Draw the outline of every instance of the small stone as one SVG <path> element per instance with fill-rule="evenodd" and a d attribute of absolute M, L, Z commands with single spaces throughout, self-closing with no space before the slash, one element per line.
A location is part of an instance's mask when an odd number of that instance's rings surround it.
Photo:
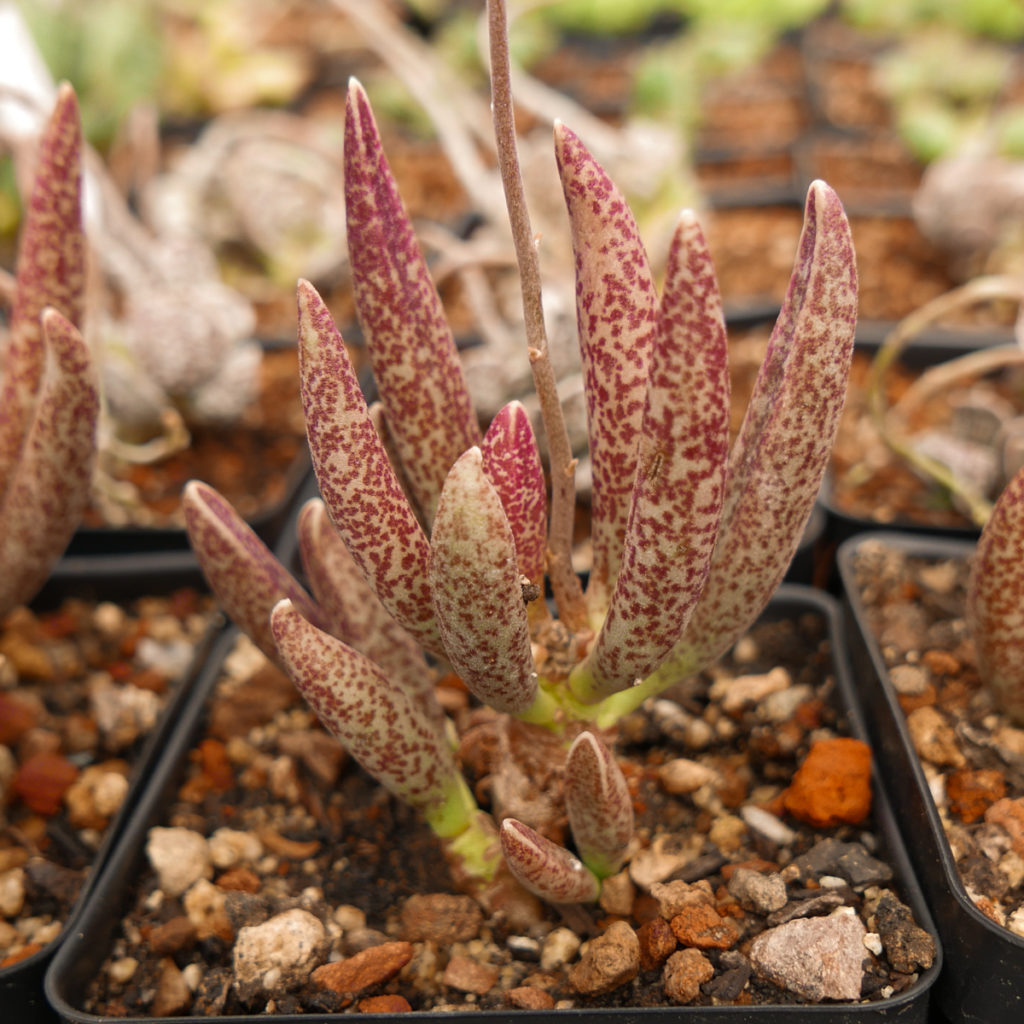
<path fill-rule="evenodd" d="M 207 841 L 211 863 L 217 868 L 222 869 L 232 868 L 244 864 L 255 864 L 264 853 L 263 845 L 257 836 L 250 832 L 223 827 L 217 829 Z"/>
<path fill-rule="evenodd" d="M 1001 827 L 1010 838 L 1013 851 L 1024 858 L 1024 797 L 1013 799 L 1005 797 L 997 801 L 985 811 L 985 822 Z"/>
<path fill-rule="evenodd" d="M 739 926 L 732 917 L 722 917 L 713 906 L 697 904 L 684 909 L 670 920 L 671 929 L 681 945 L 701 949 L 728 949 L 735 945 L 741 934 Z"/>
<path fill-rule="evenodd" d="M 737 815 L 723 814 L 715 818 L 708 833 L 708 838 L 725 854 L 738 850 L 743 846 L 747 835 L 747 826 L 743 819 Z"/>
<path fill-rule="evenodd" d="M 728 884 L 728 892 L 745 909 L 762 915 L 766 915 L 785 906 L 788 898 L 786 884 L 778 873 L 765 874 L 746 868 L 739 868 L 734 873 Z"/>
<path fill-rule="evenodd" d="M 949 773 L 946 779 L 946 791 L 950 812 L 966 823 L 972 823 L 982 818 L 989 806 L 1005 796 L 1006 788 L 1005 776 L 1000 771 L 993 769 L 972 769 L 964 768 Z"/>
<path fill-rule="evenodd" d="M 77 828 L 103 829 L 120 808 L 128 792 L 129 784 L 123 768 L 100 765 L 88 765 L 63 795 L 69 819 Z"/>
<path fill-rule="evenodd" d="M 699 762 L 684 758 L 676 758 L 665 763 L 658 769 L 658 779 L 661 786 L 667 793 L 674 795 L 684 795 L 694 792 L 705 785 L 713 783 L 719 778 L 717 771 Z"/>
<path fill-rule="evenodd" d="M 63 798 L 79 774 L 78 768 L 65 757 L 57 753 L 46 751 L 29 756 L 17 769 L 12 786 L 14 792 L 31 811 L 49 818 L 60 810 Z"/>
<path fill-rule="evenodd" d="M 139 967 L 139 963 L 137 959 L 129 956 L 113 960 L 109 965 L 107 969 L 108 976 L 113 983 L 120 985 L 127 984 L 134 976 Z"/>
<path fill-rule="evenodd" d="M 1024 729 L 1011 726 L 1004 725 L 997 728 L 992 735 L 992 741 L 994 748 L 1004 762 L 1008 764 L 1024 764 Z"/>
<path fill-rule="evenodd" d="M 753 804 L 747 804 L 740 809 L 740 816 L 750 830 L 758 834 L 778 846 L 783 847 L 790 845 L 797 839 L 797 833 L 783 822 L 778 816 Z"/>
<path fill-rule="evenodd" d="M 867 744 L 854 738 L 836 737 L 815 742 L 783 795 L 783 802 L 787 811 L 798 819 L 818 828 L 833 827 L 841 823 L 858 824 L 864 821 L 871 809 L 871 752 Z"/>
<path fill-rule="evenodd" d="M 920 970 L 927 970 L 935 960 L 935 944 L 929 933 L 915 923 L 911 910 L 887 891 L 879 900 L 874 914 L 877 931 L 890 964 L 896 970 L 907 974 Z"/>
<path fill-rule="evenodd" d="M 200 833 L 181 827 L 154 827 L 149 830 L 146 848 L 147 855 L 151 865 L 157 874 L 159 887 L 167 896 L 179 896 L 200 878 L 208 878 L 213 876 L 206 839 Z"/>
<path fill-rule="evenodd" d="M 748 706 L 757 703 L 772 694 L 789 688 L 793 683 L 790 674 L 784 667 L 778 666 L 764 674 L 739 676 L 735 678 L 723 677 L 712 684 L 708 695 L 714 700 L 719 701 L 723 710 L 728 714 L 736 714 Z"/>
<path fill-rule="evenodd" d="M 658 916 L 646 921 L 637 931 L 638 940 L 640 945 L 640 959 L 642 970 L 649 971 L 660 968 L 677 947 L 677 941 L 670 925 L 663 917 Z"/>
<path fill-rule="evenodd" d="M 170 1017 L 180 1015 L 191 1006 L 192 993 L 180 970 L 171 958 L 165 957 L 161 963 L 156 989 L 150 1009 L 151 1014 L 156 1017 Z"/>
<path fill-rule="evenodd" d="M 304 984 L 329 947 L 329 940 L 322 922 L 307 910 L 293 909 L 272 917 L 261 924 L 243 928 L 239 931 L 233 952 L 233 980 L 236 991 L 245 1004 L 250 1004 L 259 997 L 295 989 Z"/>
<path fill-rule="evenodd" d="M 670 834 L 659 835 L 648 848 L 641 850 L 630 862 L 628 869 L 631 878 L 641 889 L 649 889 L 652 884 L 663 881 L 683 869 L 692 859 L 698 855 L 703 844 L 703 836 Z"/>
<path fill-rule="evenodd" d="M 858 886 L 887 881 L 892 877 L 892 869 L 885 863 L 871 856 L 861 843 L 845 843 L 832 837 L 821 840 L 807 852 L 794 859 L 786 870 L 795 879 L 820 881 L 824 876 L 833 875 L 844 879 L 851 885 Z"/>
<path fill-rule="evenodd" d="M 622 871 L 603 879 L 599 900 L 599 904 L 606 913 L 624 917 L 631 915 L 636 893 L 635 887 L 627 871 Z"/>
<path fill-rule="evenodd" d="M 179 915 L 153 928 L 148 937 L 148 943 L 151 949 L 160 954 L 174 954 L 189 948 L 195 943 L 197 936 L 196 928 L 186 915 Z"/>
<path fill-rule="evenodd" d="M 923 760 L 937 766 L 959 768 L 964 766 L 965 758 L 957 743 L 955 733 L 940 711 L 931 706 L 924 706 L 915 709 L 907 715 L 906 722 L 914 747 L 919 757 Z"/>
<path fill-rule="evenodd" d="M 452 955 L 442 975 L 443 984 L 463 992 L 484 995 L 493 988 L 498 978 L 498 971 L 491 966 L 480 962 L 469 957 L 456 954 Z"/>
<path fill-rule="evenodd" d="M 20 914 L 25 903 L 26 891 L 26 872 L 20 867 L 7 870 L 0 874 L 0 917 L 15 918 Z"/>
<path fill-rule="evenodd" d="M 89 689 L 90 706 L 106 748 L 111 751 L 125 750 L 137 740 L 154 728 L 163 703 L 158 695 L 130 684 L 116 684 L 106 674 L 100 673 L 90 678 Z"/>
<path fill-rule="evenodd" d="M 860 997 L 863 972 L 865 926 L 850 908 L 843 908 L 826 917 L 799 919 L 761 933 L 750 945 L 750 959 L 755 971 L 770 981 L 813 1002 L 825 1000 L 854 1000 Z"/>
<path fill-rule="evenodd" d="M 692 906 L 714 906 L 715 898 L 709 882 L 703 880 L 692 884 L 681 880 L 675 880 L 670 882 L 653 884 L 650 888 L 650 893 L 658 903 L 661 916 L 668 920 Z"/>
<path fill-rule="evenodd" d="M 902 696 L 920 696 L 929 690 L 930 684 L 927 671 L 921 665 L 901 664 L 890 669 L 890 679 L 895 690 Z"/>
<path fill-rule="evenodd" d="M 690 948 L 677 951 L 670 956 L 665 964 L 662 977 L 666 997 L 674 1004 L 683 1005 L 691 1003 L 700 995 L 700 985 L 710 980 L 714 975 L 714 966 L 699 950 Z"/>
<path fill-rule="evenodd" d="M 262 885 L 259 876 L 250 869 L 243 867 L 234 867 L 217 876 L 216 883 L 221 890 L 242 892 L 253 894 L 258 893 Z"/>
<path fill-rule="evenodd" d="M 403 934 L 411 941 L 432 941 L 442 945 L 449 945 L 454 942 L 468 941 L 478 936 L 483 923 L 483 913 L 473 897 L 445 893 L 411 895 L 403 904 L 401 914 Z"/>
<path fill-rule="evenodd" d="M 316 986 L 328 989 L 344 997 L 346 1006 L 359 994 L 393 979 L 412 958 L 413 950 L 411 943 L 404 941 L 392 941 L 368 948 L 343 960 L 318 966 L 312 973 L 311 980 Z"/>
<path fill-rule="evenodd" d="M 411 1012 L 412 1007 L 406 998 L 398 994 L 385 994 L 365 998 L 359 1001 L 358 1009 L 361 1014 L 377 1013 L 381 1014 L 404 1013 Z"/>
<path fill-rule="evenodd" d="M 581 940 L 575 932 L 568 928 L 562 927 L 553 929 L 546 937 L 541 950 L 540 963 L 541 971 L 551 971 L 566 964 L 574 958 L 581 945 Z"/>
<path fill-rule="evenodd" d="M 614 921 L 603 934 L 587 943 L 583 950 L 580 961 L 571 968 L 568 981 L 579 994 L 594 995 L 612 991 L 636 977 L 640 969 L 639 942 L 633 929 L 625 921 Z"/>
<path fill-rule="evenodd" d="M 187 916 L 200 940 L 216 937 L 229 943 L 234 937 L 235 933 L 226 909 L 226 892 L 218 886 L 205 879 L 198 879 L 184 894 L 183 903 Z"/>
<path fill-rule="evenodd" d="M 521 986 L 510 989 L 504 994 L 508 1003 L 517 1009 L 542 1011 L 554 1009 L 555 1001 L 552 995 L 540 988 L 533 986 Z"/>

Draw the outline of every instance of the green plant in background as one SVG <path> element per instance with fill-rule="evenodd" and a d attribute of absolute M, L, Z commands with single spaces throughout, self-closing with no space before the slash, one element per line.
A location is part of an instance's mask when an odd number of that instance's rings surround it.
<path fill-rule="evenodd" d="M 1024 34 L 1024 6 L 1017 0 L 842 0 L 840 7 L 844 18 L 853 25 L 868 30 L 888 33 L 907 34 L 927 23 L 942 24 L 966 33 L 1006 40 L 1019 40 Z"/>

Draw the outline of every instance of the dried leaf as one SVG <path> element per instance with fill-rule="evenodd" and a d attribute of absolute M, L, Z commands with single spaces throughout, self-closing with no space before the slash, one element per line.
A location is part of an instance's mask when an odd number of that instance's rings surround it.
<path fill-rule="evenodd" d="M 431 603 L 427 573 L 429 542 L 410 507 L 373 424 L 340 335 L 322 299 L 308 282 L 302 281 L 298 288 L 301 393 L 312 461 L 321 492 L 332 521 L 359 568 L 388 612 L 429 652 L 444 656 Z"/>
<path fill-rule="evenodd" d="M 570 748 L 565 765 L 565 792 L 566 808 L 577 851 L 589 869 L 602 878 L 615 873 L 622 865 L 635 828 L 632 800 L 625 777 L 610 750 L 591 732 L 580 733 Z"/>
<path fill-rule="evenodd" d="M 586 596 L 591 623 L 597 629 L 607 609 L 612 585 L 618 574 L 636 465 L 650 357 L 656 331 L 657 293 L 637 225 L 621 193 L 572 131 L 560 124 L 555 125 L 555 152 L 571 223 L 576 266 L 576 305 L 587 408 L 589 448 L 593 471 L 592 525 L 593 563 Z"/>
<path fill-rule="evenodd" d="M 437 619 L 448 660 L 475 696 L 499 712 L 518 714 L 529 708 L 538 694 L 537 676 L 533 662 L 528 622 L 517 565 L 514 538 L 497 492 L 484 475 L 480 448 L 471 448 L 453 465 L 443 488 L 432 535 L 429 574 Z"/>
<path fill-rule="evenodd" d="M 270 612 L 282 598 L 290 598 L 307 618 L 319 623 L 321 613 L 308 594 L 225 498 L 209 485 L 194 479 L 184 486 L 182 505 L 189 540 L 206 578 L 226 613 L 272 661 L 281 663 L 270 627 Z"/>
<path fill-rule="evenodd" d="M 395 447 L 416 502 L 430 524 L 447 471 L 465 450 L 480 443 L 479 429 L 451 331 L 385 157 L 368 99 L 361 85 L 353 79 L 348 90 L 345 135 L 345 192 L 348 236 L 356 303 L 375 377 Z"/>
<path fill-rule="evenodd" d="M 500 834 L 501 844 L 506 863 L 513 874 L 523 886 L 544 900 L 554 903 L 582 903 L 596 900 L 600 891 L 600 883 L 593 873 L 577 858 L 568 851 L 514 818 L 507 818 L 501 823 Z"/>
<path fill-rule="evenodd" d="M 77 329 L 56 310 L 49 308 L 42 313 L 41 322 L 47 358 L 38 398 L 19 458 L 11 471 L 0 507 L 0 566 L 4 567 L 0 587 L 0 614 L 33 596 L 46 579 L 76 530 L 89 498 L 95 452 L 99 397 L 97 376 L 90 352 Z"/>
<path fill-rule="evenodd" d="M 983 681 L 990 687 L 998 705 L 1019 724 L 1024 724 L 1024 675 L 1021 670 L 1024 660 L 1024 470 L 1019 470 L 1000 495 L 980 536 L 971 566 L 967 597 L 967 620 L 974 641 L 979 671 Z"/>

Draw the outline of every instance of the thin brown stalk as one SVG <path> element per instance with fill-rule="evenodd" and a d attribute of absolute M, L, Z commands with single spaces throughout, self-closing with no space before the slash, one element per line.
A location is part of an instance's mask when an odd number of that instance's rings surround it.
<path fill-rule="evenodd" d="M 492 110 L 499 163 L 520 274 L 527 345 L 549 449 L 552 496 L 548 535 L 548 573 L 561 620 L 572 630 L 585 628 L 586 616 L 581 584 L 572 567 L 571 556 L 575 503 L 575 465 L 557 389 L 556 377 L 550 360 L 542 306 L 539 260 L 526 202 L 517 152 L 507 31 L 507 12 L 504 0 L 488 0 L 490 43 Z"/>

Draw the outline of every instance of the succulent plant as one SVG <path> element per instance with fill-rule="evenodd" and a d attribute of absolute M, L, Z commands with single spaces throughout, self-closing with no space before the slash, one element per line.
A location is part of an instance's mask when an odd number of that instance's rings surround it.
<path fill-rule="evenodd" d="M 33 596 L 46 579 L 76 528 L 89 498 L 99 401 L 92 358 L 76 327 L 82 316 L 85 275 L 85 245 L 81 222 L 81 129 L 76 98 L 70 85 L 59 88 L 56 105 L 39 143 L 34 184 L 26 211 L 13 282 L 10 320 L 0 392 L 0 615 Z"/>
<path fill-rule="evenodd" d="M 822 182 L 811 185 L 793 277 L 739 435 L 729 451 L 726 331 L 710 255 L 696 218 L 682 214 L 660 300 L 632 214 L 617 189 L 574 132 L 556 125 L 555 151 L 572 227 L 577 273 L 577 310 L 587 394 L 593 472 L 593 569 L 585 592 L 571 569 L 566 523 L 572 524 L 572 464 L 560 446 L 557 398 L 545 362 L 534 244 L 517 179 L 501 3 L 492 4 L 494 114 L 510 216 L 522 270 L 529 352 L 541 396 L 551 456 L 551 518 L 536 438 L 521 405 L 510 403 L 480 436 L 448 326 L 386 161 L 366 95 L 355 81 L 348 90 L 345 138 L 347 228 L 356 300 L 382 404 L 368 409 L 342 339 L 323 301 L 306 281 L 298 286 L 300 374 L 310 449 L 321 494 L 299 517 L 300 548 L 311 597 L 214 490 L 193 480 L 183 494 L 187 527 L 204 571 L 228 612 L 291 677 L 315 711 L 370 774 L 426 816 L 468 887 L 491 901 L 511 874 L 533 892 L 553 902 L 591 901 L 626 857 L 633 825 L 629 789 L 608 743 L 619 718 L 728 650 L 759 614 L 784 575 L 816 498 L 845 396 L 856 313 L 856 269 L 850 234 L 838 197 Z M 493 716 L 495 730 L 524 730 L 534 747 L 555 746 L 577 856 L 551 840 L 552 821 L 522 823 L 496 806 L 501 833 L 478 807 L 452 749 L 451 733 L 436 700 L 428 659 L 452 669 Z M 542 594 L 546 568 L 559 615 L 554 619 Z"/>

